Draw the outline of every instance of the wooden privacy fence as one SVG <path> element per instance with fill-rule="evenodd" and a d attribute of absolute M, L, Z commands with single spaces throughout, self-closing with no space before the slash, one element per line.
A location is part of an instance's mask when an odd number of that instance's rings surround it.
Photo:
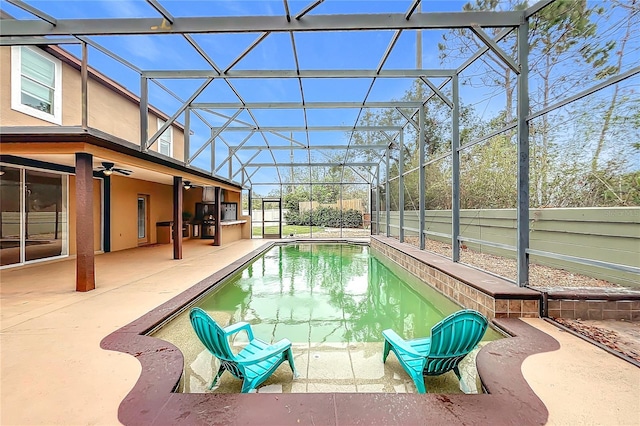
<path fill-rule="evenodd" d="M 551 208 L 530 210 L 530 249 L 563 255 L 640 268 L 640 207 L 613 207 L 611 208 Z M 516 209 L 460 210 L 460 236 L 466 238 L 511 246 L 512 250 L 467 241 L 463 242 L 469 249 L 505 257 L 515 258 L 516 236 Z M 627 286 L 640 287 L 640 280 L 637 274 L 550 257 L 530 255 L 531 262 L 575 272 Z M 451 210 L 432 210 L 425 213 L 425 228 L 428 239 L 451 243 Z M 418 235 L 419 224 L 417 211 L 405 211 L 404 216 L 405 236 Z M 390 214 L 391 235 L 398 236 L 399 212 L 393 210 Z M 381 210 L 381 233 L 386 232 L 385 212 Z"/>
<path fill-rule="evenodd" d="M 315 209 L 319 207 L 329 207 L 346 210 L 353 209 L 364 213 L 363 204 L 361 199 L 349 199 L 347 200 L 342 200 L 342 203 L 339 201 L 335 203 L 320 203 L 316 201 L 308 202 L 299 202 L 299 211 L 303 212 Z"/>

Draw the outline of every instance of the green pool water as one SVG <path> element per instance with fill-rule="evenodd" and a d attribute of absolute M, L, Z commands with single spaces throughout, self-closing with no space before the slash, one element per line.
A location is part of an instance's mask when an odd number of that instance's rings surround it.
<path fill-rule="evenodd" d="M 225 325 L 241 321 L 250 322 L 256 335 L 266 340 L 275 341 L 285 337 L 295 343 L 321 344 L 328 342 L 360 343 L 367 342 L 380 342 L 382 329 L 392 328 L 406 338 L 429 336 L 431 327 L 447 315 L 461 308 L 390 261 L 381 260 L 368 246 L 351 244 L 312 244 L 275 246 L 223 285 L 197 304 Z M 492 340 L 498 336 L 492 329 L 484 339 Z"/>
<path fill-rule="evenodd" d="M 382 329 L 391 328 L 407 339 L 429 336 L 431 327 L 447 315 L 461 308 L 383 256 L 379 256 L 366 245 L 313 243 L 275 246 L 197 301 L 195 305 L 204 309 L 223 327 L 243 320 L 251 323 L 256 338 L 271 343 L 287 337 L 291 342 L 296 367 L 300 376 L 293 380 L 288 364 L 280 367 L 257 392 L 311 393 L 334 392 L 373 392 L 396 393 L 415 392 L 415 386 L 393 354 L 382 364 Z M 189 319 L 188 308 L 150 334 L 178 346 L 184 357 L 184 372 L 177 391 L 187 393 L 213 392 L 208 389 L 212 379 L 220 364 L 203 346 L 193 331 Z M 482 392 L 475 367 L 475 354 L 474 350 L 459 366 L 464 380 L 459 382 L 453 372 L 425 379 L 429 392 L 450 393 L 469 393 Z M 236 393 L 240 391 L 241 381 L 224 373 L 214 393 Z M 239 351 L 246 343 L 246 333 L 236 333 L 232 342 L 235 351 Z M 488 329 L 483 340 L 487 342 L 502 337 L 495 330 Z"/>

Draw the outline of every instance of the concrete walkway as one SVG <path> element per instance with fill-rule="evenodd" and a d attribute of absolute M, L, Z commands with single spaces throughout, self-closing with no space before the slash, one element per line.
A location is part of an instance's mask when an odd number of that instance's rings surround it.
<path fill-rule="evenodd" d="M 184 260 L 172 261 L 172 248 L 168 245 L 154 246 L 100 255 L 96 259 L 96 290 L 86 293 L 75 293 L 75 263 L 72 259 L 0 272 L 1 287 L 0 342 L 1 377 L 0 425 L 62 424 L 67 425 L 118 425 L 117 413 L 119 404 L 134 385 L 140 372 L 138 361 L 129 355 L 103 350 L 98 346 L 102 338 L 130 322 L 228 264 L 262 245 L 262 240 L 244 240 L 222 247 L 212 247 L 207 240 L 185 240 Z M 640 370 L 540 320 L 526 320 L 532 325 L 552 335 L 562 346 L 559 351 L 532 356 L 525 361 L 523 372 L 534 390 L 549 408 L 551 424 L 640 424 Z"/>

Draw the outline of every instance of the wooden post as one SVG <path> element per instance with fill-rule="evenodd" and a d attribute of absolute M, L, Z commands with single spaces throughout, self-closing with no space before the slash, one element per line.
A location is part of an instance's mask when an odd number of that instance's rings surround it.
<path fill-rule="evenodd" d="M 76 264 L 76 291 L 85 292 L 95 289 L 94 233 L 93 224 L 93 155 L 86 153 L 76 153 L 75 158 L 75 162 L 76 222 L 76 245 L 77 249 Z"/>
<path fill-rule="evenodd" d="M 182 218 L 183 196 L 183 186 L 182 177 L 174 176 L 173 181 L 173 258 L 177 260 L 182 259 Z"/>

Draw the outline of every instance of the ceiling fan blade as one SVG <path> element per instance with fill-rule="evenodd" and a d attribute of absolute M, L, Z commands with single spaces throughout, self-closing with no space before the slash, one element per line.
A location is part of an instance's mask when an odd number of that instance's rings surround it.
<path fill-rule="evenodd" d="M 112 169 L 115 165 L 114 163 L 110 162 L 102 162 L 102 167 L 107 170 Z"/>
<path fill-rule="evenodd" d="M 116 169 L 113 170 L 126 176 L 132 175 L 131 174 L 134 172 L 130 170 L 116 168 Z"/>

